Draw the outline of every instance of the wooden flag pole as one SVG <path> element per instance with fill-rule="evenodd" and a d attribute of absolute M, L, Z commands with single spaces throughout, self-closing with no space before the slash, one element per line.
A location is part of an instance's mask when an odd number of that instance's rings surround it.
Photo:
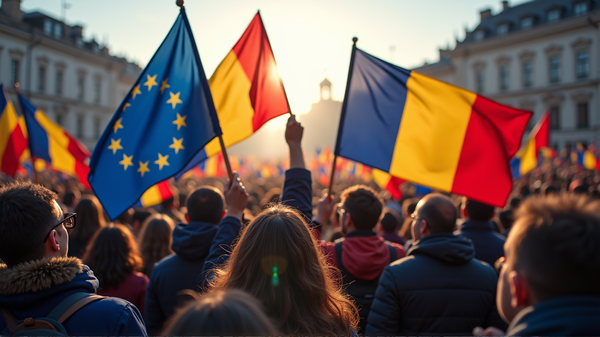
<path fill-rule="evenodd" d="M 33 175 L 33 180 L 35 184 L 39 184 L 39 180 L 38 173 L 35 166 L 35 160 L 32 154 L 31 147 L 31 143 L 29 138 L 28 141 L 28 147 L 30 151 L 30 159 L 32 167 Z M 17 94 L 17 96 L 20 94 L 20 85 L 17 81 L 14 85 L 14 89 Z M 21 112 L 23 112 L 23 108 L 20 103 L 20 100 L 17 98 L 18 102 Z"/>
<path fill-rule="evenodd" d="M 352 38 L 353 44 L 352 51 L 349 69 L 345 95 L 342 107 L 342 113 L 340 119 L 340 125 L 338 128 L 338 136 L 336 142 L 336 148 L 334 152 L 334 157 L 330 176 L 330 180 L 328 190 L 328 195 L 331 196 L 332 192 L 333 185 L 336 166 L 337 160 L 337 152 L 340 139 L 340 130 L 342 126 L 342 120 L 344 115 L 347 102 L 347 98 L 348 94 L 354 61 L 354 57 L 356 48 L 356 44 L 358 40 L 357 36 Z"/>
<path fill-rule="evenodd" d="M 233 173 L 228 156 L 226 149 L 226 147 L 223 140 L 222 135 L 220 135 L 218 136 L 224 160 L 228 174 L 230 181 L 233 181 Z"/>

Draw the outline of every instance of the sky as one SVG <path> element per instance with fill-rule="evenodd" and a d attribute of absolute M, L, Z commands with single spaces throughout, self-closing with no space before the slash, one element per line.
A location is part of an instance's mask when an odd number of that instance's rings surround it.
<path fill-rule="evenodd" d="M 310 104 L 319 100 L 319 84 L 326 76 L 332 83 L 332 99 L 343 100 L 353 36 L 358 37 L 358 47 L 380 58 L 409 69 L 438 59 L 438 48 L 454 47 L 456 38 L 463 40 L 466 28 L 472 30 L 478 22 L 480 10 L 490 8 L 495 14 L 503 8 L 500 0 L 306 0 L 299 1 L 282 0 L 185 0 L 185 5 L 206 74 L 208 78 L 241 36 L 258 9 L 266 28 L 293 112 L 297 114 L 306 113 L 310 108 Z M 69 7 L 65 12 L 65 20 L 69 25 L 78 24 L 84 25 L 84 37 L 93 39 L 109 47 L 111 54 L 126 57 L 144 67 L 164 38 L 177 17 L 179 9 L 172 0 L 22 0 L 22 9 L 27 12 L 38 10 L 62 20 L 62 6 L 66 1 Z M 511 0 L 511 6 L 526 0 Z"/>

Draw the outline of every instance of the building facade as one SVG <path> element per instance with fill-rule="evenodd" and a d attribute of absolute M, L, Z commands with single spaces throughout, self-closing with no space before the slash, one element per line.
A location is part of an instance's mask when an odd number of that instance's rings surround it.
<path fill-rule="evenodd" d="M 84 41 L 82 26 L 70 26 L 45 14 L 39 12 L 23 13 L 20 7 L 21 0 L 2 0 L 0 11 L 0 81 L 5 87 L 19 111 L 14 89 L 14 83 L 19 82 L 21 93 L 46 114 L 85 144 L 91 151 L 117 108 L 141 72 L 141 68 L 125 59 L 110 55 L 107 48 L 99 45 L 95 40 Z"/>
<path fill-rule="evenodd" d="M 494 14 L 488 9 L 481 12 L 480 22 L 474 30 L 467 31 L 464 41 L 458 41 L 454 49 L 440 50 L 440 62 L 425 65 L 413 70 L 464 88 L 508 105 L 533 111 L 534 115 L 528 129 L 532 128 L 545 110 L 550 112 L 552 146 L 558 149 L 569 148 L 579 142 L 600 144 L 600 0 L 536 0 L 512 7 L 504 0 L 502 12 Z"/>

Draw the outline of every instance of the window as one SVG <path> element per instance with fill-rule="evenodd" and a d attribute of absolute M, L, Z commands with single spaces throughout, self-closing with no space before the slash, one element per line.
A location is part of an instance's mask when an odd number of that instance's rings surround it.
<path fill-rule="evenodd" d="M 484 91 L 484 72 L 481 70 L 476 72 L 476 89 L 477 93 L 483 93 Z"/>
<path fill-rule="evenodd" d="M 588 104 L 586 103 L 578 103 L 577 106 L 577 127 L 580 128 L 589 128 L 589 121 Z"/>
<path fill-rule="evenodd" d="M 84 91 L 85 87 L 84 86 L 85 82 L 85 78 L 84 75 L 80 74 L 78 77 L 77 84 L 77 98 L 81 100 L 83 100 L 84 96 Z"/>
<path fill-rule="evenodd" d="M 19 60 L 17 60 L 13 59 L 12 61 L 11 59 L 11 83 L 13 84 L 19 82 L 20 76 L 19 77 L 20 64 Z"/>
<path fill-rule="evenodd" d="M 532 63 L 531 61 L 527 61 L 523 63 L 523 87 L 531 87 L 532 85 L 532 78 L 533 80 L 532 73 Z"/>
<path fill-rule="evenodd" d="M 550 125 L 551 129 L 556 130 L 560 128 L 560 120 L 559 107 L 557 106 L 552 106 L 554 107 L 550 107 Z"/>
<path fill-rule="evenodd" d="M 507 34 L 509 29 L 508 24 L 504 23 L 506 24 L 501 24 L 497 26 L 496 30 L 496 34 L 499 36 L 503 36 Z"/>
<path fill-rule="evenodd" d="M 531 17 L 526 17 L 520 20 L 520 27 L 522 30 L 526 30 L 532 28 L 533 24 L 533 18 Z"/>
<path fill-rule="evenodd" d="M 503 91 L 508 89 L 508 66 L 506 65 L 500 67 L 500 71 L 499 75 L 500 79 L 500 90 L 504 90 Z"/>
<path fill-rule="evenodd" d="M 100 103 L 101 95 L 101 85 L 102 83 L 100 78 L 98 78 L 95 80 L 94 87 L 94 102 L 96 103 Z"/>
<path fill-rule="evenodd" d="M 479 41 L 483 40 L 485 36 L 484 31 L 480 30 L 474 33 L 474 39 L 475 41 Z"/>
<path fill-rule="evenodd" d="M 51 35 L 52 33 L 52 21 L 48 19 L 45 19 L 44 22 L 44 33 L 47 35 Z"/>
<path fill-rule="evenodd" d="M 40 66 L 38 69 L 38 89 L 40 92 L 44 92 L 46 88 L 46 69 L 44 66 Z"/>
<path fill-rule="evenodd" d="M 95 117 L 94 120 L 94 133 L 95 139 L 98 139 L 101 135 L 101 121 L 100 117 Z"/>
<path fill-rule="evenodd" d="M 54 28 L 54 37 L 58 39 L 61 39 L 63 34 L 63 29 L 62 24 L 58 23 L 55 23 Z"/>
<path fill-rule="evenodd" d="M 82 138 L 83 140 L 84 132 L 84 116 L 82 115 L 77 115 L 77 121 L 76 119 L 77 125 L 77 131 L 76 129 L 77 138 L 81 140 Z"/>
<path fill-rule="evenodd" d="M 560 10 L 558 9 L 554 9 L 549 11 L 548 10 L 546 17 L 548 23 L 550 23 L 557 22 L 560 18 Z"/>
<path fill-rule="evenodd" d="M 576 74 L 577 78 L 587 78 L 589 73 L 589 59 L 588 52 L 586 51 L 579 51 L 576 55 Z"/>
<path fill-rule="evenodd" d="M 560 81 L 560 58 L 557 56 L 551 56 L 549 62 L 550 82 L 555 83 Z"/>
<path fill-rule="evenodd" d="M 64 122 L 64 114 L 60 113 L 58 113 L 55 115 L 56 121 L 56 123 L 63 127 L 65 127 Z"/>
<path fill-rule="evenodd" d="M 579 2 L 574 5 L 574 15 L 576 16 L 580 16 L 586 14 L 588 10 L 588 6 L 586 2 Z"/>
<path fill-rule="evenodd" d="M 63 92 L 63 71 L 64 70 L 60 69 L 56 71 L 55 84 L 55 90 L 56 94 L 61 95 Z"/>

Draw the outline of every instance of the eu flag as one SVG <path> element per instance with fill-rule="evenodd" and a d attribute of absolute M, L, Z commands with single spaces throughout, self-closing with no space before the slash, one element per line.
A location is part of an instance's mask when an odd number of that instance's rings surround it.
<path fill-rule="evenodd" d="M 167 36 L 119 107 L 97 144 L 93 153 L 90 164 L 89 182 L 110 218 L 114 219 L 137 202 L 145 191 L 152 186 L 176 174 L 210 141 L 222 133 L 206 78 L 184 8 L 182 8 L 176 21 Z"/>

